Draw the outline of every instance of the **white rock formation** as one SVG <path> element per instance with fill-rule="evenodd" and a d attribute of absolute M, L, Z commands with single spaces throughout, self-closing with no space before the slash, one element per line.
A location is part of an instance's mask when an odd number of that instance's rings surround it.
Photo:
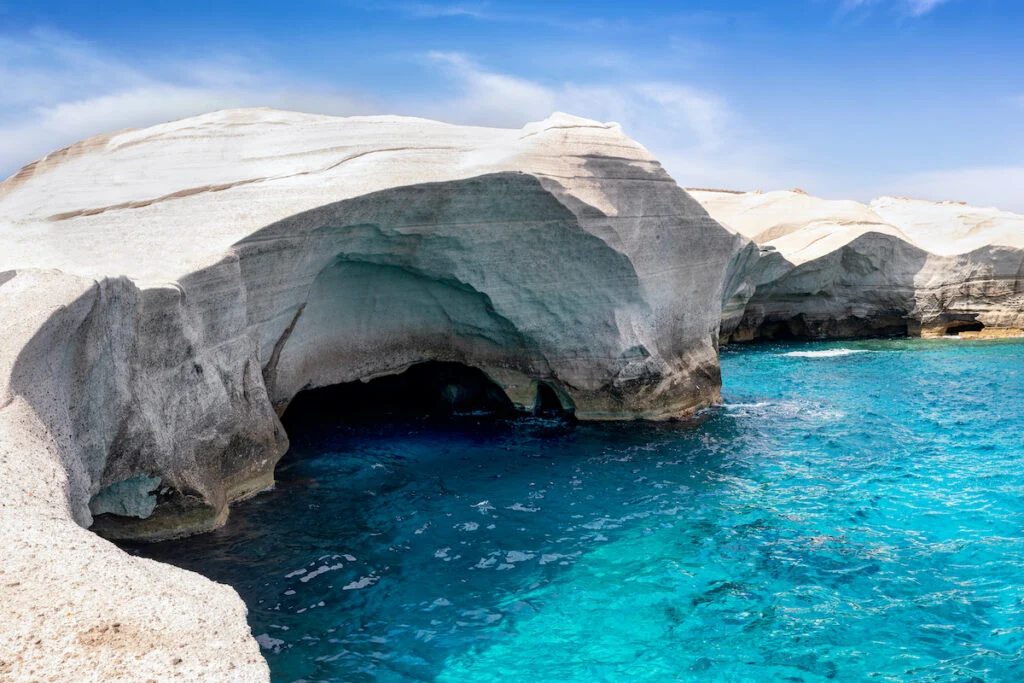
<path fill-rule="evenodd" d="M 332 118 L 266 110 L 235 110 L 89 139 L 36 161 L 0 185 L 0 511 L 0 618 L 17 629 L 0 643 L 0 676 L 66 678 L 76 670 L 100 678 L 162 678 L 179 666 L 184 680 L 253 680 L 267 677 L 236 595 L 195 575 L 130 557 L 82 528 L 95 522 L 107 535 L 161 538 L 222 524 L 229 503 L 267 487 L 288 441 L 277 418 L 299 390 L 400 372 L 416 362 L 453 361 L 480 368 L 518 404 L 531 405 L 541 381 L 581 418 L 660 418 L 688 413 L 718 398 L 717 343 L 725 274 L 746 241 L 723 229 L 664 172 L 654 158 L 615 127 L 559 114 L 520 130 L 470 128 L 399 117 Z"/>
<path fill-rule="evenodd" d="M 914 335 L 935 336 L 966 329 L 1013 330 L 1024 328 L 1024 216 L 952 202 L 932 202 L 886 197 L 873 201 L 870 206 L 851 201 L 824 200 L 796 191 L 738 193 L 729 191 L 691 190 L 691 194 L 723 225 L 752 240 L 759 248 L 755 257 L 752 244 L 732 266 L 724 296 L 722 340 L 747 340 L 757 338 L 832 338 L 873 335 Z"/>

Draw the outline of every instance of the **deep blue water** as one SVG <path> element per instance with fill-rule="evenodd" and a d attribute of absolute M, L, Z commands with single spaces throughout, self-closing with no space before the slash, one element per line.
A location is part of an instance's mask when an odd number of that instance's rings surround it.
<path fill-rule="evenodd" d="M 712 410 L 700 426 L 630 424 L 559 426 L 555 423 L 411 420 L 340 426 L 299 436 L 279 471 L 278 489 L 234 508 L 227 528 L 206 536 L 144 548 L 144 552 L 235 586 L 250 607 L 250 620 L 277 681 L 806 681 L 1024 681 L 1024 343 L 905 340 L 733 347 L 722 350 L 725 408 Z"/>

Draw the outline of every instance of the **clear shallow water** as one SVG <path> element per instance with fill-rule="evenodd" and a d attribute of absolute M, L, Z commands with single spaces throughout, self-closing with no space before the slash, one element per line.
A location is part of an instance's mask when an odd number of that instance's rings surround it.
<path fill-rule="evenodd" d="M 342 426 L 299 437 L 280 471 L 278 489 L 234 508 L 228 527 L 209 535 L 140 550 L 237 587 L 277 681 L 822 681 L 1024 681 L 1024 344 L 910 340 L 778 345 L 724 349 L 725 405 L 699 426 L 622 424 L 561 428 L 545 422 L 506 423 L 409 421 Z"/>

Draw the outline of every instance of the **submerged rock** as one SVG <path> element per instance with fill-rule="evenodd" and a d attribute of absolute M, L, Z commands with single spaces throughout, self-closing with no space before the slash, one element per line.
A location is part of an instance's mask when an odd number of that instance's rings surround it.
<path fill-rule="evenodd" d="M 888 197 L 875 200 L 870 206 L 851 201 L 827 201 L 796 191 L 742 193 L 694 189 L 691 193 L 720 223 L 746 237 L 759 247 L 757 257 L 734 260 L 730 270 L 721 332 L 723 341 L 745 341 L 761 338 L 823 339 L 863 336 L 940 336 L 950 333 L 1019 329 L 1024 323 L 1024 216 L 952 202 L 931 202 Z"/>
<path fill-rule="evenodd" d="M 92 628 L 89 615 L 117 615 L 140 636 L 104 635 L 123 647 L 112 668 L 139 655 L 141 677 L 171 655 L 186 679 L 251 680 L 267 676 L 235 594 L 194 575 L 136 560 L 80 528 L 91 526 L 111 538 L 161 539 L 211 529 L 225 522 L 228 504 L 273 485 L 273 468 L 289 444 L 279 417 L 300 391 L 399 374 L 420 363 L 458 363 L 484 373 L 520 409 L 572 411 L 580 419 L 656 419 L 688 415 L 719 397 L 717 350 L 724 276 L 746 242 L 723 228 L 668 176 L 651 154 L 610 125 L 559 114 L 519 130 L 470 128 L 399 117 L 334 118 L 268 110 L 231 110 L 85 140 L 31 164 L 0 185 L 0 318 L 10 322 L 0 347 L 0 518 L 0 535 L 17 558 L 0 569 L 5 586 L 0 618 L 46 634 L 42 645 L 15 637 L 11 652 L 0 653 L 4 665 L 69 672 L 91 660 L 91 643 L 60 634 Z M 462 393 L 442 387 L 446 401 L 457 407 Z M 53 604 L 70 614 L 48 619 Z M 57 650 L 67 655 L 59 666 L 50 659 Z"/>

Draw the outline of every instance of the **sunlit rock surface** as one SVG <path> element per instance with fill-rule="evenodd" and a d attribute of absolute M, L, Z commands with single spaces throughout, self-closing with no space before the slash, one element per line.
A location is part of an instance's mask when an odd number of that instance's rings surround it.
<path fill-rule="evenodd" d="M 394 374 L 420 362 L 458 362 L 481 370 L 519 406 L 533 406 L 541 387 L 582 419 L 661 418 L 686 415 L 719 397 L 717 347 L 728 265 L 750 255 L 744 239 L 722 228 L 667 175 L 652 155 L 616 127 L 559 114 L 519 130 L 470 128 L 399 117 L 332 118 L 268 110 L 234 110 L 93 138 L 47 156 L 0 184 L 0 319 L 5 320 L 0 357 L 0 539 L 8 558 L 0 567 L 0 617 L 15 630 L 0 652 L 0 676 L 61 676 L 80 669 L 144 678 L 181 667 L 183 679 L 252 680 L 267 677 L 235 593 L 193 575 L 129 557 L 81 527 L 112 537 L 164 538 L 213 528 L 224 521 L 228 504 L 273 484 L 273 467 L 289 443 L 278 417 L 300 390 Z"/>
<path fill-rule="evenodd" d="M 724 341 L 741 341 L 759 338 L 834 338 L 881 335 L 913 335 L 932 336 L 985 329 L 987 337 L 998 334 L 993 329 L 1016 330 L 1024 323 L 1024 217 L 992 208 L 977 208 L 954 202 L 934 202 L 886 197 L 866 205 L 851 201 L 824 200 L 796 191 L 738 193 L 726 191 L 691 190 L 691 194 L 723 225 L 750 239 L 758 247 L 759 257 L 735 260 L 726 286 L 722 334 Z"/>

